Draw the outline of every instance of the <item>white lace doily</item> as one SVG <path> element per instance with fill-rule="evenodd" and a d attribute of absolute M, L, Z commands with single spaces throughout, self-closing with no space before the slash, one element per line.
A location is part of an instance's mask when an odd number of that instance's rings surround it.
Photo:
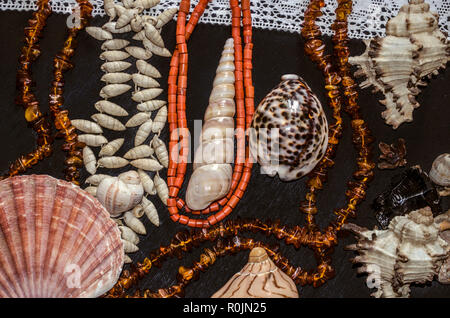
<path fill-rule="evenodd" d="M 303 15 L 310 0 L 252 0 L 251 5 L 253 25 L 256 28 L 300 33 Z M 395 16 L 402 5 L 407 3 L 407 0 L 354 0 L 353 12 L 349 19 L 349 37 L 360 39 L 368 39 L 377 36 L 384 36 L 384 29 L 386 21 L 393 16 Z M 230 25 L 231 14 L 229 8 L 229 0 L 212 0 L 201 19 L 200 23 Z M 450 0 L 428 0 L 432 10 L 438 12 L 440 16 L 440 29 L 449 35 L 450 27 Z M 320 19 L 319 25 L 323 34 L 332 35 L 330 27 L 334 19 L 334 11 L 338 2 L 334 0 L 326 0 L 327 7 L 323 10 L 324 14 Z M 36 9 L 34 0 L 0 0 L 0 10 L 32 10 Z M 77 4 L 75 0 L 52 0 L 51 4 L 54 11 L 60 13 L 71 13 L 73 6 Z M 180 0 L 162 0 L 157 7 L 151 9 L 150 13 L 158 13 L 168 7 L 178 7 Z M 94 7 L 93 16 L 105 15 L 103 8 L 103 0 L 90 0 Z M 198 1 L 192 0 L 192 8 Z"/>

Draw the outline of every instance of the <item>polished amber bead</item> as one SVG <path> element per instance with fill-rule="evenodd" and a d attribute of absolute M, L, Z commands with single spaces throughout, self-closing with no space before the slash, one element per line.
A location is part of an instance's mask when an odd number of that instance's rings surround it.
<path fill-rule="evenodd" d="M 36 105 L 30 105 L 25 111 L 25 118 L 27 122 L 33 122 L 40 118 L 42 115 L 42 114 L 39 110 L 38 106 Z"/>

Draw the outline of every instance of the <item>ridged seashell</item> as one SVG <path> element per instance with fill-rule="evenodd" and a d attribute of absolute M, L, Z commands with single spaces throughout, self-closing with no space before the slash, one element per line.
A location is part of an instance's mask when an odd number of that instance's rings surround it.
<path fill-rule="evenodd" d="M 159 96 L 163 91 L 161 88 L 149 88 L 147 89 L 146 89 L 139 91 L 133 93 L 132 96 L 133 101 L 138 102 L 143 102 L 148 101 L 155 98 Z"/>
<path fill-rule="evenodd" d="M 328 123 L 320 102 L 305 82 L 296 75 L 291 74 L 282 76 L 282 82 L 271 91 L 259 104 L 252 120 L 250 136 L 250 147 L 253 158 L 257 160 L 261 167 L 262 172 L 272 177 L 278 173 L 281 180 L 286 181 L 295 180 L 307 174 L 314 168 L 324 155 L 328 142 Z"/>
<path fill-rule="evenodd" d="M 144 212 L 141 204 L 136 205 L 131 211 L 133 215 L 137 218 L 141 218 L 143 216 Z M 142 179 L 141 177 L 141 181 L 142 183 Z"/>
<path fill-rule="evenodd" d="M 162 76 L 158 70 L 153 66 L 147 62 L 143 60 L 137 60 L 136 62 L 136 66 L 139 72 L 145 75 L 149 76 L 153 78 L 161 78 Z"/>
<path fill-rule="evenodd" d="M 151 114 L 150 114 L 146 112 L 140 112 L 138 113 L 137 113 L 130 118 L 125 125 L 127 127 L 134 127 L 142 125 L 142 124 L 150 119 L 151 119 Z"/>
<path fill-rule="evenodd" d="M 139 169 L 140 169 L 148 171 L 158 171 L 162 169 L 163 167 L 157 160 L 146 158 L 140 158 L 142 159 L 137 159 L 130 162 L 131 165 Z"/>
<path fill-rule="evenodd" d="M 108 84 L 121 84 L 130 81 L 132 78 L 131 74 L 126 73 L 122 72 L 118 72 L 116 73 L 108 73 L 103 75 L 101 79 L 101 81 L 105 82 Z"/>
<path fill-rule="evenodd" d="M 152 131 L 153 133 L 157 133 L 161 132 L 165 125 L 167 121 L 167 106 L 162 106 L 158 111 L 154 119 L 153 120 Z"/>
<path fill-rule="evenodd" d="M 112 33 L 118 34 L 132 32 L 131 27 L 129 24 L 121 28 L 116 28 L 117 22 L 109 22 L 104 25 L 103 26 L 102 28 Z"/>
<path fill-rule="evenodd" d="M 121 238 L 125 240 L 134 244 L 135 245 L 139 244 L 139 238 L 137 234 L 132 230 L 128 227 L 124 226 L 120 226 L 118 227 L 121 232 Z"/>
<path fill-rule="evenodd" d="M 220 290 L 213 294 L 212 298 L 299 298 L 297 287 L 290 277 L 278 268 L 268 256 L 264 248 L 256 247 L 251 250 L 248 263 L 244 266 L 242 270 L 234 275 Z"/>
<path fill-rule="evenodd" d="M 0 221 L 0 298 L 12 297 L 35 298 L 98 297 L 111 289 L 122 271 L 124 250 L 120 238 L 120 232 L 103 207 L 94 197 L 71 183 L 53 178 L 46 175 L 28 175 L 9 178 L 0 182 L 0 205 L 2 209 Z"/>
<path fill-rule="evenodd" d="M 231 37 L 225 43 L 216 73 L 206 113 L 208 113 L 208 109 L 215 108 L 225 103 L 228 107 L 233 107 L 230 117 L 218 117 L 205 120 L 200 138 L 200 144 L 194 155 L 194 170 L 188 184 L 186 192 L 186 203 L 189 208 L 193 210 L 202 210 L 212 202 L 225 196 L 229 191 L 231 184 L 231 164 L 234 159 L 234 122 L 233 118 L 234 112 L 234 97 L 235 93 L 234 80 L 234 42 Z M 222 69 L 225 62 L 231 67 L 226 70 Z"/>
<path fill-rule="evenodd" d="M 143 21 L 142 16 L 138 15 L 137 15 L 130 21 L 130 25 L 133 32 L 137 33 L 143 30 Z"/>
<path fill-rule="evenodd" d="M 128 46 L 131 43 L 127 40 L 123 39 L 113 39 L 104 42 L 101 47 L 102 50 L 120 50 Z"/>
<path fill-rule="evenodd" d="M 129 24 L 132 19 L 142 11 L 142 9 L 138 8 L 134 8 L 132 9 L 128 9 L 123 12 L 118 19 L 115 25 L 115 29 L 120 29 L 129 26 L 131 31 L 131 27 Z"/>
<path fill-rule="evenodd" d="M 144 192 L 139 175 L 136 171 L 129 171 L 119 175 L 118 177 L 111 177 L 103 179 L 98 186 L 97 194 L 97 198 L 111 215 L 112 216 L 117 216 L 124 212 L 128 211 L 132 209 L 141 202 Z"/>
<path fill-rule="evenodd" d="M 124 156 L 124 158 L 130 160 L 144 158 L 151 156 L 154 152 L 154 150 L 148 145 L 140 145 L 138 146 L 133 148 L 128 151 Z"/>
<path fill-rule="evenodd" d="M 149 120 L 142 124 L 137 130 L 134 142 L 135 147 L 136 147 L 142 144 L 148 137 L 152 131 L 153 122 L 150 118 Z"/>
<path fill-rule="evenodd" d="M 105 60 L 111 62 L 115 61 L 119 61 L 127 59 L 130 55 L 129 53 L 123 51 L 117 50 L 113 50 L 111 51 L 106 51 L 100 54 L 100 59 Z"/>
<path fill-rule="evenodd" d="M 140 249 L 137 246 L 130 242 L 122 239 L 123 246 L 124 248 L 124 252 L 127 253 L 133 253 L 138 251 Z"/>
<path fill-rule="evenodd" d="M 347 249 L 356 251 L 360 254 L 351 261 L 362 265 L 357 272 L 364 272 L 369 274 L 367 281 L 368 286 L 378 289 L 371 296 L 378 297 L 408 297 L 410 292 L 410 285 L 414 283 L 423 284 L 432 280 L 438 273 L 439 269 L 443 263 L 450 255 L 450 245 L 439 236 L 439 227 L 434 221 L 431 209 L 427 207 L 422 209 L 411 212 L 407 215 L 394 217 L 386 230 L 376 230 L 371 231 L 353 224 L 345 224 L 344 228 L 357 235 L 357 244 L 348 246 Z"/>
<path fill-rule="evenodd" d="M 173 8 L 169 8 L 162 12 L 157 18 L 157 23 L 155 27 L 158 29 L 159 29 L 173 19 L 174 15 L 178 12 L 178 8 L 174 7 Z"/>
<path fill-rule="evenodd" d="M 410 0 L 409 4 L 402 6 L 397 16 L 389 20 L 386 25 L 386 37 L 365 41 L 367 48 L 361 56 L 348 58 L 350 63 L 358 66 L 358 70 L 354 75 L 358 77 L 364 76 L 367 80 L 359 85 L 363 88 L 373 86 L 375 92 L 380 90 L 386 98 L 380 101 L 386 108 L 382 115 L 386 122 L 395 129 L 404 122 L 411 122 L 413 118 L 413 110 L 420 106 L 415 97 L 420 93 L 420 87 L 427 85 L 424 79 L 429 78 L 443 68 L 450 59 L 450 45 L 446 36 L 439 30 L 437 13 L 430 12 L 430 6 L 422 0 Z"/>
<path fill-rule="evenodd" d="M 155 135 L 152 140 L 152 146 L 154 149 L 157 158 L 160 163 L 166 168 L 168 168 L 169 158 L 168 152 L 166 147 L 164 143 L 161 139 L 159 139 L 157 135 Z"/>
<path fill-rule="evenodd" d="M 94 175 L 96 172 L 96 158 L 92 150 L 87 146 L 86 145 L 83 149 L 83 162 L 86 169 L 91 175 Z"/>
<path fill-rule="evenodd" d="M 152 100 L 150 101 L 144 102 L 137 105 L 137 108 L 139 111 L 143 111 L 148 112 L 156 110 L 167 104 L 167 102 L 163 100 Z"/>
<path fill-rule="evenodd" d="M 143 48 L 135 46 L 129 46 L 124 49 L 130 54 L 130 55 L 139 60 L 146 60 L 151 58 L 152 57 L 152 53 L 149 51 Z"/>
<path fill-rule="evenodd" d="M 104 9 L 106 13 L 110 18 L 110 19 L 114 19 L 116 16 L 115 4 L 114 0 L 104 0 Z"/>
<path fill-rule="evenodd" d="M 85 188 L 84 191 L 95 197 L 96 196 L 97 188 L 96 186 L 89 186 Z"/>
<path fill-rule="evenodd" d="M 145 235 L 146 234 L 146 230 L 145 227 L 141 221 L 137 218 L 130 212 L 126 212 L 124 215 L 123 220 L 128 227 L 129 227 L 135 232 L 139 234 Z"/>
<path fill-rule="evenodd" d="M 120 149 L 123 144 L 125 140 L 124 138 L 118 138 L 114 140 L 103 146 L 100 151 L 99 154 L 100 157 L 108 156 L 112 156 Z"/>
<path fill-rule="evenodd" d="M 438 156 L 434 161 L 430 170 L 429 175 L 430 179 L 436 184 L 445 187 L 450 187 L 450 154 L 445 153 Z"/>
<path fill-rule="evenodd" d="M 146 37 L 154 44 L 158 46 L 159 47 L 164 48 L 164 42 L 160 34 L 156 28 L 155 27 L 155 26 L 150 23 L 144 23 L 144 28 Z"/>
<path fill-rule="evenodd" d="M 167 206 L 167 201 L 169 197 L 169 192 L 168 187 L 166 183 L 163 178 L 160 177 L 158 173 L 157 173 L 154 178 L 154 184 L 158 195 L 163 204 Z"/>
<path fill-rule="evenodd" d="M 96 123 L 87 120 L 81 119 L 73 119 L 75 120 L 71 120 L 71 124 L 76 128 L 81 131 L 85 133 L 92 134 L 99 134 L 103 133 L 103 131 L 101 127 Z"/>
<path fill-rule="evenodd" d="M 124 167 L 129 164 L 128 160 L 125 159 L 121 157 L 113 156 L 106 156 L 99 159 L 98 162 L 99 167 L 102 167 L 110 169 L 115 169 Z"/>
<path fill-rule="evenodd" d="M 102 100 L 95 103 L 95 107 L 99 112 L 103 112 L 110 115 L 120 117 L 129 115 L 127 111 L 123 108 L 120 106 L 116 104 L 106 100 Z"/>
<path fill-rule="evenodd" d="M 160 86 L 160 84 L 156 80 L 151 77 L 141 74 L 135 73 L 137 74 L 132 74 L 132 79 L 135 84 L 140 87 L 145 88 L 155 88 Z"/>
<path fill-rule="evenodd" d="M 136 0 L 134 3 L 134 7 L 141 7 L 145 9 L 149 9 L 159 4 L 160 2 L 160 0 Z"/>
<path fill-rule="evenodd" d="M 158 227 L 160 224 L 159 217 L 156 208 L 152 202 L 145 197 L 143 197 L 142 202 L 142 206 L 144 210 L 144 212 L 151 223 Z"/>
<path fill-rule="evenodd" d="M 85 183 L 92 184 L 90 185 L 98 186 L 99 184 L 104 178 L 109 177 L 109 175 L 103 174 L 94 174 L 96 175 L 92 175 L 85 180 Z"/>
<path fill-rule="evenodd" d="M 131 63 L 123 61 L 117 61 L 113 62 L 105 62 L 105 63 L 101 65 L 101 70 L 105 72 L 112 73 L 121 72 L 127 69 L 131 66 Z"/>
<path fill-rule="evenodd" d="M 139 169 L 138 172 L 139 176 L 140 176 L 143 187 L 145 192 L 149 194 L 149 195 L 153 195 L 157 194 L 156 187 L 155 189 L 154 183 L 150 176 L 144 171 Z"/>
<path fill-rule="evenodd" d="M 140 31 L 133 36 L 132 39 L 138 41 L 143 41 L 144 38 L 145 40 L 145 30 L 142 30 Z"/>
<path fill-rule="evenodd" d="M 118 96 L 126 92 L 131 89 L 131 86 L 126 84 L 111 84 L 104 86 L 101 90 L 99 95 L 103 98 L 109 98 Z"/>
<path fill-rule="evenodd" d="M 402 173 L 393 177 L 386 191 L 377 196 L 373 202 L 372 207 L 376 212 L 375 216 L 381 228 L 386 229 L 391 219 L 395 216 L 402 215 L 411 211 L 429 206 L 435 215 L 441 214 L 440 199 L 439 194 L 429 178 L 421 169 L 418 165 L 406 170 Z"/>
<path fill-rule="evenodd" d="M 116 131 L 122 131 L 126 130 L 126 127 L 118 120 L 113 117 L 110 116 L 102 113 L 99 113 L 92 115 L 91 118 L 96 121 L 99 125 L 105 128 Z"/>
<path fill-rule="evenodd" d="M 81 134 L 83 135 L 78 135 L 78 141 L 82 142 L 91 147 L 98 147 L 108 143 L 108 141 L 104 136 L 100 135 L 86 134 Z"/>
<path fill-rule="evenodd" d="M 151 51 L 153 54 L 164 57 L 171 57 L 172 55 L 168 49 L 161 47 L 153 43 L 153 42 L 146 38 L 145 37 L 142 41 L 145 48 Z"/>
<path fill-rule="evenodd" d="M 111 33 L 110 32 L 99 27 L 95 27 L 91 26 L 85 28 L 86 32 L 94 38 L 101 41 L 107 40 L 111 40 L 113 38 Z"/>

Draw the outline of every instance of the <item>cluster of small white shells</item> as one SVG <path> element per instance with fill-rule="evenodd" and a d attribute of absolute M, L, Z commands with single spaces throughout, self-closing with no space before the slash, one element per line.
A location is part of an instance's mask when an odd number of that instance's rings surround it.
<path fill-rule="evenodd" d="M 167 206 L 168 190 L 166 182 L 158 175 L 161 170 L 168 167 L 168 153 L 166 145 L 159 137 L 167 122 L 167 102 L 158 98 L 163 91 L 157 79 L 162 77 L 159 71 L 147 61 L 154 55 L 171 57 L 170 51 L 164 47 L 164 42 L 160 33 L 163 26 L 170 21 L 177 12 L 177 8 L 169 8 L 156 17 L 146 15 L 142 12 L 157 5 L 160 0 L 122 0 L 120 4 L 112 0 L 104 0 L 104 8 L 110 20 L 101 27 L 92 26 L 86 28 L 87 33 L 96 39 L 102 41 L 100 59 L 104 61 L 100 68 L 105 73 L 100 80 L 105 83 L 99 94 L 102 99 L 94 104 L 97 113 L 91 116 L 93 121 L 81 119 L 73 120 L 73 125 L 82 132 L 78 139 L 87 145 L 83 150 L 85 168 L 92 175 L 85 181 L 89 185 L 85 190 L 98 198 L 103 203 L 109 206 L 111 217 L 116 221 L 122 234 L 126 254 L 138 251 L 139 238 L 137 234 L 146 235 L 146 230 L 139 218 L 145 215 L 155 226 L 159 226 L 159 218 L 154 204 L 146 196 L 157 196 Z M 143 186 L 144 194 L 139 203 L 130 205 L 123 198 L 112 203 L 106 191 L 122 191 L 126 193 L 135 194 L 134 190 L 130 191 L 129 184 L 120 179 L 128 173 L 139 180 L 139 186 Z M 133 142 L 134 147 L 125 151 L 123 156 L 115 155 L 125 143 L 125 138 L 119 138 L 109 141 L 103 136 L 103 129 L 124 133 L 128 129 L 137 129 Z M 137 103 L 137 113 L 132 113 L 123 107 L 109 100 L 130 92 L 132 101 Z M 116 176 L 106 174 L 96 174 L 97 168 L 118 169 L 131 165 L 134 169 Z M 115 37 L 131 32 L 137 33 L 131 38 L 141 45 L 133 44 L 128 40 Z M 125 71 L 132 66 L 129 59 L 135 59 L 137 73 L 130 74 Z M 126 206 L 131 210 L 123 211 L 113 204 Z M 98 160 L 92 148 L 101 147 L 98 153 Z M 126 262 L 131 262 L 130 258 L 126 255 Z M 152 120 L 152 112 L 157 113 Z M 154 173 L 153 179 L 150 173 Z M 122 119 L 129 116 L 127 120 Z"/>

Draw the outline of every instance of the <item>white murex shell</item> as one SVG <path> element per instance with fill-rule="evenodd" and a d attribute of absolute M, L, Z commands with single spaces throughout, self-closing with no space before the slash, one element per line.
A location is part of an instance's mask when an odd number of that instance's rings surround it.
<path fill-rule="evenodd" d="M 378 289 L 371 296 L 388 298 L 399 297 L 410 297 L 410 285 L 414 283 L 424 284 L 437 276 L 443 263 L 450 255 L 450 244 L 440 237 L 440 226 L 434 222 L 433 216 L 430 207 L 425 208 L 410 212 L 409 214 L 393 218 L 387 230 L 379 230 L 375 229 L 371 231 L 353 224 L 345 224 L 344 228 L 356 234 L 358 242 L 346 248 L 360 253 L 351 262 L 363 264 L 357 271 L 369 274 L 367 281 L 368 286 Z"/>
<path fill-rule="evenodd" d="M 141 202 L 144 192 L 139 175 L 136 171 L 129 171 L 119 175 L 118 177 L 111 177 L 103 179 L 98 186 L 96 197 L 112 216 L 117 216 L 124 212 L 128 211 L 132 209 Z"/>
<path fill-rule="evenodd" d="M 186 203 L 189 208 L 193 210 L 202 210 L 212 202 L 221 198 L 227 194 L 230 188 L 231 184 L 232 171 L 231 164 L 234 158 L 234 122 L 233 118 L 235 110 L 234 98 L 235 94 L 234 79 L 234 44 L 233 39 L 228 39 L 225 44 L 217 71 L 205 116 L 205 120 L 200 138 L 201 143 L 195 153 L 194 160 L 194 170 L 190 179 L 186 192 Z M 208 117 L 213 108 L 218 108 L 224 101 L 233 106 L 233 111 L 224 116 Z M 229 66 L 224 70 L 223 65 L 225 64 Z"/>
<path fill-rule="evenodd" d="M 361 56 L 348 58 L 350 63 L 358 66 L 359 70 L 354 75 L 358 77 L 364 76 L 367 80 L 359 85 L 363 88 L 373 86 L 374 91 L 381 91 L 386 98 L 379 102 L 386 106 L 386 110 L 381 114 L 385 121 L 395 129 L 404 122 L 411 122 L 413 118 L 413 110 L 420 106 L 415 97 L 420 93 L 420 86 L 426 86 L 425 79 L 437 74 L 440 69 L 445 67 L 450 58 L 450 44 L 445 35 L 439 30 L 437 13 L 430 12 L 430 5 L 422 0 L 410 0 L 409 4 L 402 6 L 397 16 L 388 21 L 386 28 L 386 37 L 373 39 L 365 42 L 367 49 Z"/>

